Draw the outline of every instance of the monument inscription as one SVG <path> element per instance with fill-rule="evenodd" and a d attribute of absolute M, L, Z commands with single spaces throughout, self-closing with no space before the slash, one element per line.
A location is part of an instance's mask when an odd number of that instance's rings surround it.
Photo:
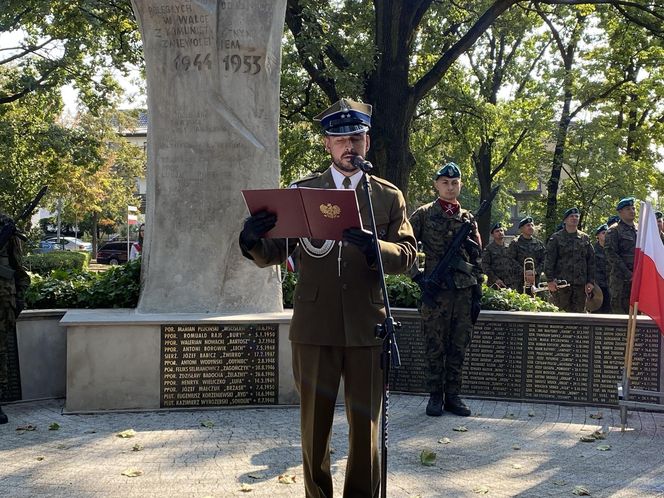
<path fill-rule="evenodd" d="M 199 324 L 161 325 L 161 375 L 160 402 L 161 408 L 278 404 L 278 324 L 242 325 Z"/>

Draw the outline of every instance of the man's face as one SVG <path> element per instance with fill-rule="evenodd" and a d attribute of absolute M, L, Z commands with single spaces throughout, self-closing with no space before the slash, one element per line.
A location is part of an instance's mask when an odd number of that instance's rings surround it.
<path fill-rule="evenodd" d="M 366 156 L 369 149 L 370 139 L 366 133 L 359 133 L 361 134 L 333 136 L 324 136 L 324 142 L 326 151 L 330 153 L 332 162 L 341 173 L 350 176 L 356 172 L 357 168 L 352 165 L 352 158 L 356 155 Z"/>
<path fill-rule="evenodd" d="M 496 228 L 491 234 L 494 240 L 497 244 L 502 244 L 502 243 L 504 239 L 504 229 L 502 228 Z"/>
<path fill-rule="evenodd" d="M 462 183 L 460 178 L 452 178 L 441 176 L 435 182 L 435 186 L 441 199 L 447 202 L 456 202 L 460 193 Z"/>
<path fill-rule="evenodd" d="M 566 228 L 572 230 L 572 231 L 576 230 L 579 224 L 580 216 L 579 214 L 574 213 L 567 216 L 564 221 L 564 224 Z"/>
<path fill-rule="evenodd" d="M 528 223 L 527 223 L 521 227 L 522 234 L 526 236 L 527 237 L 532 237 L 534 233 L 535 229 L 534 225 L 532 222 Z"/>
<path fill-rule="evenodd" d="M 619 217 L 620 215 L 621 220 L 627 223 L 629 222 L 633 222 L 636 216 L 636 210 L 635 206 L 626 206 L 618 211 Z"/>
<path fill-rule="evenodd" d="M 602 231 L 598 234 L 597 235 L 597 239 L 601 246 L 604 246 L 605 243 L 606 231 Z"/>

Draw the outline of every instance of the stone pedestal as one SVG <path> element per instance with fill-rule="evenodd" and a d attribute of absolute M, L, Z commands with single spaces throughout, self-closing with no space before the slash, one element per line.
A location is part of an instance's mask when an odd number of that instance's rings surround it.
<path fill-rule="evenodd" d="M 241 256 L 237 241 L 243 220 L 248 214 L 241 195 L 242 188 L 278 188 L 279 179 L 278 118 L 279 114 L 280 49 L 286 0 L 220 1 L 198 0 L 132 0 L 142 35 L 146 65 L 149 116 L 146 232 L 143 253 L 143 283 L 138 313 L 255 313 L 280 311 L 282 307 L 281 290 L 276 268 L 261 271 Z"/>

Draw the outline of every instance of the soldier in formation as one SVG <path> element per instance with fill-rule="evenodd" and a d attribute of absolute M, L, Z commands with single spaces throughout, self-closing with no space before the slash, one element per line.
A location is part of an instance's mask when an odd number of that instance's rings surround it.
<path fill-rule="evenodd" d="M 384 323 L 385 314 L 373 235 L 371 231 L 358 227 L 344 230 L 344 242 L 303 239 L 269 239 L 262 237 L 277 223 L 276 214 L 263 211 L 246 219 L 239 241 L 243 255 L 262 267 L 283 263 L 298 246 L 297 261 L 299 276 L 294 295 L 294 310 L 290 330 L 294 379 L 300 396 L 300 415 L 305 493 L 307 497 L 334 496 L 330 466 L 330 442 L 338 389 L 342 376 L 344 381 L 346 412 L 349 425 L 349 450 L 343 496 L 372 498 L 378 496 L 380 473 L 378 445 L 379 423 L 382 395 L 382 375 L 380 363 L 382 343 L 374 334 L 376 324 Z M 365 174 L 352 163 L 356 155 L 365 156 L 370 144 L 371 106 L 343 98 L 317 117 L 324 132 L 324 145 L 331 158 L 331 165 L 322 173 L 316 173 L 296 182 L 296 186 L 329 189 L 357 188 L 363 226 L 370 227 L 368 204 L 360 182 Z M 393 184 L 371 175 L 372 198 L 377 226 L 379 251 L 386 273 L 405 273 L 416 259 L 416 242 L 406 213 L 404 196 Z"/>
<path fill-rule="evenodd" d="M 7 239 L 0 248 L 0 402 L 9 400 L 10 365 L 14 368 L 18 368 L 18 352 L 16 346 L 16 319 L 24 307 L 24 295 L 30 283 L 30 279 L 23 265 L 21 241 L 16 234 L 16 228 L 12 219 L 0 212 L 0 240 Z M 0 425 L 8 422 L 7 417 L 0 406 Z"/>
<path fill-rule="evenodd" d="M 505 232 L 502 225 L 499 221 L 491 227 L 490 234 L 493 240 L 484 248 L 482 255 L 482 267 L 483 271 L 487 276 L 487 285 L 503 288 L 519 289 L 519 282 L 515 279 L 519 272 L 516 261 L 509 256 L 507 247 L 505 244 Z"/>
<path fill-rule="evenodd" d="M 620 199 L 616 207 L 620 221 L 609 228 L 606 235 L 605 249 L 609 279 L 609 291 L 611 298 L 611 309 L 612 313 L 627 314 L 629 310 L 629 303 L 637 233 L 635 223 L 636 210 L 634 205 L 635 199 L 631 197 Z"/>
<path fill-rule="evenodd" d="M 606 256 L 604 246 L 605 248 L 605 240 L 608 227 L 606 224 L 601 224 L 595 231 L 596 242 L 593 247 L 595 258 L 595 282 L 597 286 L 599 286 L 603 294 L 603 301 L 601 307 L 595 312 L 600 313 L 611 313 L 610 300 L 610 293 L 608 287 L 608 280 Z"/>
<path fill-rule="evenodd" d="M 424 274 L 415 265 L 411 270 L 411 275 L 415 280 L 429 276 L 437 265 L 439 259 L 444 257 L 456 234 L 466 222 L 472 224 L 470 238 L 472 242 L 463 244 L 459 249 L 459 259 L 453 270 L 453 288 L 446 287 L 436 297 L 435 305 L 422 304 L 420 308 L 427 364 L 426 381 L 430 396 L 425 413 L 430 416 L 441 416 L 444 410 L 460 416 L 468 416 L 472 413 L 461 398 L 462 370 L 466 350 L 470 343 L 473 330 L 473 306 L 479 312 L 480 287 L 483 277 L 481 267 L 481 244 L 475 220 L 470 212 L 461 208 L 458 199 L 462 186 L 461 171 L 455 163 L 448 163 L 437 171 L 434 178 L 434 184 L 439 196 L 436 200 L 419 208 L 411 215 L 410 220 L 416 239 L 421 242 L 425 258 Z"/>
<path fill-rule="evenodd" d="M 535 230 L 533 218 L 529 216 L 522 219 L 519 224 L 520 235 L 508 246 L 508 255 L 518 264 L 517 273 L 517 280 L 519 287 L 519 291 L 530 294 L 531 288 L 539 283 L 539 276 L 543 269 L 546 251 L 545 245 L 541 240 L 534 236 Z"/>
<path fill-rule="evenodd" d="M 546 248 L 544 271 L 547 277 L 547 286 L 551 294 L 553 302 L 564 311 L 581 313 L 585 311 L 586 296 L 593 291 L 595 279 L 595 263 L 593 247 L 589 236 L 585 233 L 578 230 L 580 215 L 578 208 L 574 207 L 565 211 L 563 218 L 564 228 L 556 232 L 552 235 Z M 569 285 L 558 289 L 558 283 L 563 280 Z"/>

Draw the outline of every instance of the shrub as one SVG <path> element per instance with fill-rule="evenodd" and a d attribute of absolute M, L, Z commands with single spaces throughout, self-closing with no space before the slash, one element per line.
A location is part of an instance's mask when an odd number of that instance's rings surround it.
<path fill-rule="evenodd" d="M 30 254 L 24 257 L 24 264 L 29 271 L 41 275 L 49 275 L 54 270 L 73 270 L 80 271 L 88 267 L 90 256 L 89 252 L 69 251 L 52 251 L 52 252 L 41 254 Z"/>
<path fill-rule="evenodd" d="M 496 290 L 483 286 L 483 294 L 481 306 L 482 310 L 505 311 L 559 311 L 555 305 L 537 298 L 531 298 L 512 290 Z M 405 275 L 386 275 L 386 283 L 391 307 L 416 308 L 421 295 L 418 285 Z M 292 299 L 295 285 L 297 281 L 297 275 L 293 273 L 287 273 L 282 288 L 285 307 L 292 308 L 293 304 Z"/>
<path fill-rule="evenodd" d="M 121 266 L 114 267 L 103 273 L 94 273 L 85 271 L 63 270 L 54 270 L 46 277 L 36 274 L 32 274 L 32 282 L 26 294 L 26 303 L 28 308 L 33 309 L 56 308 L 99 308 L 136 307 L 138 301 L 140 286 L 140 258 Z"/>

